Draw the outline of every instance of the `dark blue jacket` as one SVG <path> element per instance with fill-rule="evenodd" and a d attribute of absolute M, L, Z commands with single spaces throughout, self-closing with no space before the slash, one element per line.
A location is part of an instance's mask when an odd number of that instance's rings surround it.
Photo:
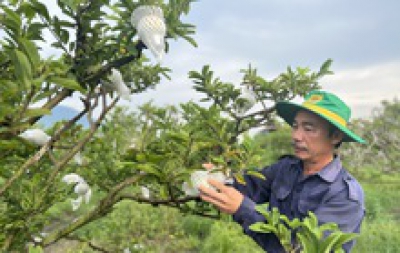
<path fill-rule="evenodd" d="M 267 178 L 264 180 L 249 175 L 245 176 L 246 185 L 235 182 L 233 186 L 245 195 L 244 199 L 238 210 L 233 216 L 234 220 L 240 224 L 243 228 L 245 233 L 252 237 L 263 249 L 270 253 L 284 252 L 283 248 L 274 234 L 257 233 L 249 230 L 249 226 L 256 222 L 265 221 L 264 217 L 255 210 L 255 205 L 269 202 L 269 208 L 277 207 L 282 214 L 286 215 L 289 219 L 298 218 L 302 219 L 307 216 L 308 211 L 314 212 L 321 224 L 329 222 L 337 223 L 342 231 L 346 232 L 359 233 L 361 224 L 364 216 L 364 194 L 362 188 L 355 178 L 350 175 L 342 166 L 340 159 L 337 157 L 320 171 L 314 175 L 304 176 L 303 171 L 302 162 L 296 158 L 287 157 L 279 161 L 273 165 L 265 168 L 260 172 Z M 354 240 L 344 245 L 344 251 L 349 252 L 354 244 Z"/>

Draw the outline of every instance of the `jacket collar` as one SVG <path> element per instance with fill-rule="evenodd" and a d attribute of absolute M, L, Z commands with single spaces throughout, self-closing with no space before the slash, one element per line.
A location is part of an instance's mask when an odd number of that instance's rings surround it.
<path fill-rule="evenodd" d="M 332 183 L 336 178 L 341 170 L 342 166 L 341 160 L 340 160 L 339 156 L 336 155 L 332 161 L 328 164 L 321 170 L 317 173 L 321 178 L 328 182 Z"/>
<path fill-rule="evenodd" d="M 339 156 L 335 155 L 334 159 L 328 164 L 315 174 L 310 176 L 318 176 L 327 182 L 332 183 L 336 178 L 340 172 L 342 167 L 342 164 Z M 300 168 L 300 171 L 303 171 L 303 164 L 301 160 L 297 158 L 292 160 L 291 159 L 290 163 L 295 166 L 293 167 Z M 309 176 L 304 176 L 300 177 L 303 178 L 300 180 L 304 180 L 309 177 Z"/>

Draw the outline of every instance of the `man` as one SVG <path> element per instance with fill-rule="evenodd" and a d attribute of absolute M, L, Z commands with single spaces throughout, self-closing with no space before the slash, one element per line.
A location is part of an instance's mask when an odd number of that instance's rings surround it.
<path fill-rule="evenodd" d="M 277 207 L 281 213 L 291 218 L 304 218 L 310 210 L 314 212 L 321 224 L 329 222 L 337 223 L 343 232 L 359 233 L 364 214 L 364 195 L 360 184 L 343 168 L 339 157 L 334 152 L 342 142 L 355 142 L 364 143 L 365 141 L 349 130 L 346 125 L 350 118 L 350 108 L 336 96 L 330 93 L 322 91 L 312 91 L 305 98 L 305 102 L 300 105 L 289 102 L 277 102 L 277 112 L 292 128 L 292 139 L 295 156 L 282 158 L 277 163 L 263 169 L 261 173 L 265 176 L 265 180 L 245 175 L 246 185 L 235 182 L 233 187 L 226 186 L 210 178 L 209 183 L 219 191 L 202 186 L 200 188 L 202 199 L 214 205 L 222 211 L 233 215 L 234 220 L 242 226 L 245 233 L 252 237 L 263 249 L 270 253 L 285 252 L 276 236 L 272 234 L 257 233 L 250 230 L 249 226 L 256 222 L 265 221 L 264 217 L 255 210 L 255 205 L 268 202 L 270 207 Z M 344 244 L 343 249 L 347 252 L 351 251 L 354 241 Z"/>

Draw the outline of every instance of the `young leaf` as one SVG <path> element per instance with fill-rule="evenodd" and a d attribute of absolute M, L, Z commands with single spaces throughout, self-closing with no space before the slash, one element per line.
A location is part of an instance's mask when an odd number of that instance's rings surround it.
<path fill-rule="evenodd" d="M 43 108 L 35 108 L 31 109 L 27 109 L 24 115 L 26 118 L 37 117 L 39 116 L 51 114 L 51 111 L 49 109 Z"/>
<path fill-rule="evenodd" d="M 137 168 L 141 171 L 142 171 L 155 176 L 160 177 L 162 176 L 161 172 L 154 166 L 147 164 L 139 164 Z"/>
<path fill-rule="evenodd" d="M 28 58 L 30 62 L 33 67 L 38 66 L 38 65 L 40 61 L 40 56 L 38 50 L 36 46 L 33 42 L 29 40 L 24 38 L 20 38 L 19 41 L 18 41 L 21 48 Z"/>
<path fill-rule="evenodd" d="M 246 174 L 254 176 L 261 179 L 265 180 L 266 178 L 264 175 L 259 172 L 255 171 L 246 171 Z"/>
<path fill-rule="evenodd" d="M 268 204 L 264 204 L 262 205 L 256 205 L 255 210 L 261 214 L 265 217 L 270 215 L 270 212 L 268 210 Z"/>
<path fill-rule="evenodd" d="M 58 77 L 52 76 L 54 77 L 49 78 L 49 81 L 54 83 L 65 88 L 66 88 L 79 91 L 81 92 L 85 92 L 85 91 L 76 80 L 68 78 Z"/>
<path fill-rule="evenodd" d="M 303 249 L 303 252 L 310 253 L 318 253 L 317 248 L 317 244 L 308 237 L 306 235 L 298 233 L 297 236 L 297 237 L 301 244 Z"/>
<path fill-rule="evenodd" d="M 39 2 L 40 1 L 35 0 L 31 0 L 32 4 L 36 11 L 48 21 L 50 21 L 50 16 L 46 7 L 44 4 Z"/>
<path fill-rule="evenodd" d="M 277 229 L 273 226 L 268 224 L 266 224 L 262 222 L 259 222 L 255 223 L 250 226 L 249 225 L 250 230 L 261 233 L 277 233 Z"/>
<path fill-rule="evenodd" d="M 245 182 L 244 178 L 242 174 L 238 174 L 234 175 L 234 176 L 237 182 L 243 185 L 246 185 L 246 180 Z"/>
<path fill-rule="evenodd" d="M 4 6 L 2 6 L 2 8 L 4 11 L 4 17 L 1 19 L 1 23 L 5 24 L 6 27 L 13 31 L 15 35 L 18 35 L 20 33 L 22 21 L 18 14 L 14 11 Z"/>
<path fill-rule="evenodd" d="M 320 252 L 323 253 L 330 253 L 333 247 L 338 240 L 339 240 L 341 232 L 333 232 L 323 241 L 320 247 Z"/>
<path fill-rule="evenodd" d="M 16 79 L 20 81 L 25 87 L 26 88 L 30 88 L 30 82 L 32 79 L 32 67 L 28 59 L 24 53 L 19 50 L 15 49 L 14 49 L 10 55 L 11 59 L 14 64 L 14 72 Z"/>
<path fill-rule="evenodd" d="M 341 233 L 340 237 L 339 238 L 333 248 L 336 251 L 340 251 L 341 248 L 342 250 L 342 245 L 358 237 L 360 235 L 353 233 Z"/>

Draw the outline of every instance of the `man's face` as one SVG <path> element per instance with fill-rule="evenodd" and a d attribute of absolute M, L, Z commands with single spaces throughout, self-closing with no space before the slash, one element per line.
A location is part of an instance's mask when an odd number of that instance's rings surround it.
<path fill-rule="evenodd" d="M 292 138 L 294 150 L 294 154 L 300 159 L 304 161 L 317 162 L 322 160 L 331 159 L 333 154 L 334 148 L 334 144 L 338 141 L 334 141 L 333 138 L 329 137 L 329 123 L 320 117 L 310 112 L 300 110 L 296 115 L 292 127 Z"/>

